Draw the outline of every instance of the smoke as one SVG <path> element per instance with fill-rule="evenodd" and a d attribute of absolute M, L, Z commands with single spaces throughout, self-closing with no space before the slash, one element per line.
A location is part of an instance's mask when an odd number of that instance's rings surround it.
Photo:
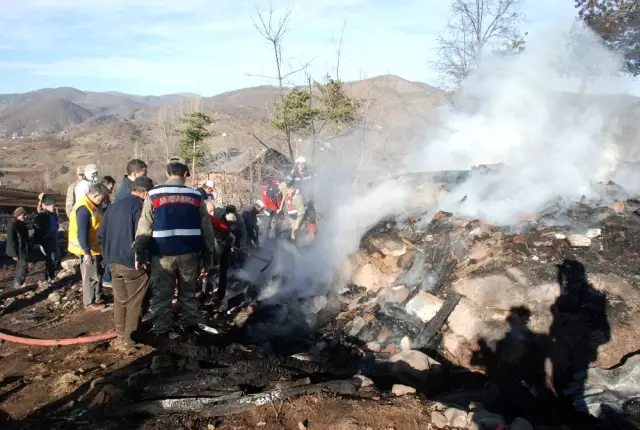
<path fill-rule="evenodd" d="M 618 119 L 628 108 L 633 98 L 620 96 L 627 91 L 629 82 L 619 76 L 622 60 L 604 47 L 597 36 L 582 26 L 573 24 L 570 29 L 554 27 L 535 40 L 530 40 L 524 52 L 518 55 L 494 55 L 483 58 L 476 72 L 469 77 L 455 97 L 455 106 L 443 107 L 441 114 L 441 129 L 418 156 L 412 155 L 407 164 L 411 171 L 466 170 L 475 165 L 501 163 L 506 165 L 486 175 L 475 174 L 440 203 L 441 209 L 506 225 L 517 223 L 520 214 L 540 212 L 551 201 L 559 197 L 569 200 L 579 200 L 582 195 L 591 195 L 593 182 L 610 179 L 615 172 L 624 152 L 617 143 Z"/>

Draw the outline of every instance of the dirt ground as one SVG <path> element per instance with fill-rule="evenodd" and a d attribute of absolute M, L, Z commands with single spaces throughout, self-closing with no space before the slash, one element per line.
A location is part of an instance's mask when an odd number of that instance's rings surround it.
<path fill-rule="evenodd" d="M 289 400 L 232 416 L 213 419 L 199 418 L 193 414 L 162 416 L 151 419 L 108 420 L 97 424 L 82 421 L 81 410 L 74 410 L 73 405 L 83 395 L 83 386 L 89 386 L 114 372 L 134 367 L 136 363 L 148 364 L 155 351 L 147 347 L 130 356 L 114 353 L 107 342 L 61 347 L 28 346 L 4 342 L 0 347 L 0 415 L 8 416 L 15 428 L 91 428 L 108 429 L 125 428 L 158 429 L 306 429 L 424 429 L 429 421 L 428 403 L 415 397 L 390 398 L 373 390 L 363 397 L 347 398 L 321 394 Z M 112 313 L 110 308 L 103 312 L 83 312 L 81 304 L 81 292 L 76 277 L 61 280 L 59 291 L 63 297 L 62 303 L 56 304 L 49 299 L 50 292 L 38 292 L 29 298 L 22 296 L 16 298 L 0 315 L 0 327 L 3 331 L 36 338 L 66 338 L 112 331 Z M 12 283 L 13 266 L 9 263 L 0 269 L 0 286 L 6 287 Z M 42 279 L 41 267 L 34 267 L 30 273 L 29 282 L 36 282 Z M 68 410 L 63 414 L 54 413 L 60 406 Z M 64 308 L 60 305 L 69 301 L 74 302 Z M 43 411 L 51 418 L 42 420 Z M 34 424 L 35 413 L 39 417 Z"/>

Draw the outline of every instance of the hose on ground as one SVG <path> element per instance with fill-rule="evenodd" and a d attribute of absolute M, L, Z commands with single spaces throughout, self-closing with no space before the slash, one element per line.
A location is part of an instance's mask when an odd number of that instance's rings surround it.
<path fill-rule="evenodd" d="M 88 343 L 103 341 L 111 339 L 116 337 L 116 331 L 111 332 L 74 338 L 58 339 L 39 339 L 15 336 L 0 332 L 0 339 L 9 342 L 27 345 L 42 346 L 48 347 L 55 346 L 64 346 Z"/>

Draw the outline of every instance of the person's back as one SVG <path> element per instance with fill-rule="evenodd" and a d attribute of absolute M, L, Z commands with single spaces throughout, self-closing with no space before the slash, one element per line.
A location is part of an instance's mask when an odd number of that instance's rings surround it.
<path fill-rule="evenodd" d="M 197 281 L 202 265 L 206 269 L 213 267 L 215 258 L 215 242 L 211 220 L 199 192 L 186 186 L 185 181 L 189 171 L 185 161 L 179 157 L 173 157 L 167 164 L 168 181 L 151 189 L 144 203 L 136 234 L 135 248 L 137 264 L 147 264 L 150 259 L 153 300 L 153 333 L 160 336 L 166 336 L 173 328 L 174 323 L 171 304 L 177 278 L 179 299 L 182 311 L 180 317 L 182 327 L 187 330 L 195 329 L 200 319 L 198 304 L 195 295 Z"/>
<path fill-rule="evenodd" d="M 137 222 L 140 216 L 143 204 L 143 199 L 132 195 L 116 201 L 109 206 L 109 210 L 105 212 L 100 228 L 99 235 L 103 257 L 111 264 L 118 264 L 133 268 L 134 264 L 134 254 L 130 244 L 134 243 L 137 226 Z"/>
<path fill-rule="evenodd" d="M 114 202 L 105 213 L 98 234 L 103 255 L 109 263 L 109 267 L 112 277 L 112 286 L 114 298 L 114 323 L 117 335 L 117 339 L 114 346 L 118 349 L 127 351 L 133 349 L 135 344 L 129 335 L 137 329 L 138 322 L 148 285 L 149 276 L 146 271 L 135 268 L 135 257 L 132 246 L 141 214 L 144 200 L 147 195 L 148 190 L 152 188 L 152 181 L 144 175 L 136 178 L 133 183 L 130 195 Z"/>

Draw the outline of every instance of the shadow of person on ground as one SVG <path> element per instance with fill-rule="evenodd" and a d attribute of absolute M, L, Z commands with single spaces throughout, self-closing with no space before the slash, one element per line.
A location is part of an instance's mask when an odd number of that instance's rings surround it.
<path fill-rule="evenodd" d="M 590 365 L 598 359 L 598 348 L 610 341 L 611 333 L 608 321 L 606 296 L 594 288 L 588 281 L 584 265 L 576 260 L 566 259 L 558 267 L 558 282 L 561 288 L 560 295 L 552 306 L 553 322 L 550 329 L 547 355 L 552 363 L 553 388 L 556 394 L 574 408 L 586 412 L 588 407 L 584 400 L 584 376 Z M 574 395 L 574 401 L 565 398 L 564 393 L 571 385 Z"/>
<path fill-rule="evenodd" d="M 528 326 L 531 316 L 531 311 L 525 307 L 512 307 L 506 320 L 510 329 L 502 339 L 492 344 L 483 338 L 479 342 L 479 350 L 473 355 L 471 363 L 485 368 L 488 378 L 497 385 L 499 393 L 497 401 L 501 408 L 499 412 L 512 419 L 518 416 L 525 417 L 539 417 L 539 424 L 552 424 L 555 420 L 556 412 L 552 409 L 554 396 L 546 386 L 545 382 L 544 361 L 544 352 L 545 336 L 537 334 L 531 331 Z"/>
<path fill-rule="evenodd" d="M 503 339 L 491 345 L 485 340 L 479 340 L 480 351 L 474 355 L 473 363 L 485 368 L 490 379 L 498 385 L 500 404 L 505 409 L 500 411 L 509 420 L 519 416 L 524 417 L 535 425 L 557 425 L 580 421 L 582 428 L 589 428 L 591 419 L 585 414 L 577 414 L 575 410 L 586 412 L 584 376 L 590 365 L 597 360 L 599 347 L 610 340 L 610 328 L 607 315 L 607 301 L 605 295 L 594 288 L 588 281 L 584 264 L 571 259 L 566 259 L 558 266 L 557 278 L 561 293 L 551 307 L 553 320 L 548 335 L 533 333 L 527 326 L 532 313 L 525 307 L 512 308 L 508 317 L 509 331 Z M 571 386 L 572 396 L 568 398 L 568 390 Z"/>

